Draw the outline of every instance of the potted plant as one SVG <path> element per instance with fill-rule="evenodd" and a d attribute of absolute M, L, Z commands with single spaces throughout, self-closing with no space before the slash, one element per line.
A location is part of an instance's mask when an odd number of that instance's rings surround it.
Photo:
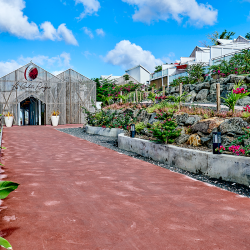
<path fill-rule="evenodd" d="M 52 126 L 58 126 L 59 120 L 59 113 L 60 115 L 59 111 L 53 111 L 51 115 Z"/>
<path fill-rule="evenodd" d="M 9 112 L 3 116 L 5 116 L 5 123 L 6 127 L 12 127 L 13 123 L 13 121 L 14 117 L 12 113 Z"/>

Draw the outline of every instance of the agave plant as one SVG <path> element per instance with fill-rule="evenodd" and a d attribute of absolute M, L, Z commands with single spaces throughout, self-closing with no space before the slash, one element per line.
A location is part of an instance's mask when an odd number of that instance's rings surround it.
<path fill-rule="evenodd" d="M 0 181 L 0 199 L 5 199 L 12 191 L 16 190 L 19 185 L 20 184 L 12 182 L 6 181 Z M 12 248 L 12 247 L 8 241 L 1 237 L 0 238 L 0 246 L 1 246 L 7 249 L 11 250 Z"/>

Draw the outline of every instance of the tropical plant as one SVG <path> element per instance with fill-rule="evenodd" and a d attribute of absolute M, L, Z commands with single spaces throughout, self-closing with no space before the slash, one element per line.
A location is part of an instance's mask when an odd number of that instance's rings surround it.
<path fill-rule="evenodd" d="M 235 111 L 235 106 L 238 100 L 242 99 L 250 94 L 250 92 L 246 92 L 248 91 L 243 88 L 240 88 L 241 84 L 242 86 L 243 81 L 240 81 L 239 83 L 235 85 L 232 91 L 228 94 L 226 98 L 220 97 L 225 101 L 225 105 L 230 109 L 228 110 L 232 110 L 233 114 Z"/>
<path fill-rule="evenodd" d="M 218 45 L 217 39 L 231 39 L 235 34 L 235 32 L 231 32 L 231 31 L 224 30 L 220 35 L 218 31 L 213 32 L 215 33 L 209 34 L 208 33 L 207 37 L 210 41 L 213 47 L 213 45 Z"/>
<path fill-rule="evenodd" d="M 122 95 L 118 95 L 118 97 L 117 98 L 121 100 L 122 103 L 125 103 L 127 99 L 126 97 Z"/>
<path fill-rule="evenodd" d="M 190 80 L 194 82 L 199 82 L 204 81 L 205 70 L 204 66 L 206 65 L 203 63 L 195 63 L 197 64 L 192 64 L 188 66 L 187 70 L 189 77 Z"/>
<path fill-rule="evenodd" d="M 188 94 L 187 96 L 187 92 L 185 92 L 181 95 L 177 96 L 170 96 L 169 95 L 168 100 L 172 100 L 174 102 L 178 105 L 178 110 L 180 110 L 181 106 L 181 102 L 185 102 L 186 100 L 189 96 Z"/>
<path fill-rule="evenodd" d="M 156 101 L 155 96 L 156 98 L 156 94 L 151 92 L 150 92 L 148 96 L 148 99 L 153 101 L 154 104 Z"/>
<path fill-rule="evenodd" d="M 12 191 L 16 190 L 19 185 L 20 184 L 12 182 L 6 181 L 0 181 L 0 199 L 5 199 Z M 0 246 L 1 246 L 7 249 L 12 249 L 12 247 L 8 241 L 1 237 L 0 238 Z"/>

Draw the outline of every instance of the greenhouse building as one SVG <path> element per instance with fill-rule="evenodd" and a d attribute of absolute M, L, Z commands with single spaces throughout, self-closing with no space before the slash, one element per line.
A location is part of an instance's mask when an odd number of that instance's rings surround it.
<path fill-rule="evenodd" d="M 59 111 L 59 124 L 79 124 L 84 122 L 85 115 L 84 115 L 82 107 L 84 107 L 90 111 L 94 111 L 94 106 L 96 102 L 96 83 L 93 81 L 71 69 L 65 71 L 56 76 L 50 73 L 31 62 L 28 64 L 1 78 L 0 79 L 0 114 L 7 114 L 9 111 L 14 117 L 14 125 L 50 125 L 53 111 Z"/>

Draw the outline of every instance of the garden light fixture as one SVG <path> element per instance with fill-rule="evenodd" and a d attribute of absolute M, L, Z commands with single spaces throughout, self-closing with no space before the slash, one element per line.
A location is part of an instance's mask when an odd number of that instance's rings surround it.
<path fill-rule="evenodd" d="M 135 124 L 131 124 L 131 137 L 134 138 L 135 136 Z"/>
<path fill-rule="evenodd" d="M 221 144 L 221 132 L 213 132 L 213 154 L 220 154 L 220 151 L 218 150 L 216 151 L 217 148 L 220 148 Z"/>

